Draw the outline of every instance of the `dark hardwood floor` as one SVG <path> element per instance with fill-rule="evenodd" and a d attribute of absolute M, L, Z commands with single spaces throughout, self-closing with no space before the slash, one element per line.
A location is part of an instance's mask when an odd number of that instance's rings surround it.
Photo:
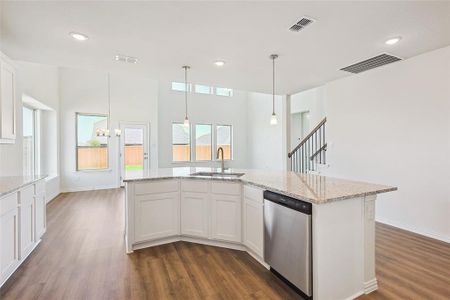
<path fill-rule="evenodd" d="M 47 212 L 48 228 L 42 242 L 0 290 L 0 299 L 141 299 L 301 299 L 277 278 L 244 252 L 189 243 L 181 242 L 140 250 L 127 256 L 124 249 L 123 190 L 117 189 L 63 194 L 49 204 Z M 361 297 L 361 299 L 450 299 L 450 248 L 447 244 L 377 223 L 376 247 L 377 273 L 380 287 L 378 291 Z"/>

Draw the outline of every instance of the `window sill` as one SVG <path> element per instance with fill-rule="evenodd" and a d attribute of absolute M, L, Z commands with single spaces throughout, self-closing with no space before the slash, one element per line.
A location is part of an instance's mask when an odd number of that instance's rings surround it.
<path fill-rule="evenodd" d="M 106 172 L 112 172 L 112 169 L 108 168 L 109 169 L 100 169 L 84 170 L 75 170 L 75 173 L 89 173 Z"/>

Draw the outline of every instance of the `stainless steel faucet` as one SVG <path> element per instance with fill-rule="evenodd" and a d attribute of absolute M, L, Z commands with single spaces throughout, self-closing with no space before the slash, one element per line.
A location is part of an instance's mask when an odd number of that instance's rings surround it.
<path fill-rule="evenodd" d="M 222 147 L 217 148 L 216 159 L 219 159 L 219 154 L 221 151 L 221 172 L 224 173 L 224 151 Z"/>

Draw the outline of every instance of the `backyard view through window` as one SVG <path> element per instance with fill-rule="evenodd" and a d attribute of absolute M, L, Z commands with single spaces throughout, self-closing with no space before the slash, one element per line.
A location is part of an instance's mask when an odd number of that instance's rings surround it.
<path fill-rule="evenodd" d="M 77 163 L 77 170 L 96 170 L 108 168 L 108 137 L 100 137 L 96 136 L 96 129 L 106 129 L 108 120 L 105 115 L 83 114 L 77 113 L 76 116 L 77 143 L 76 147 Z"/>
<path fill-rule="evenodd" d="M 231 160 L 232 156 L 232 149 L 231 145 L 232 135 L 232 127 L 229 125 L 217 125 L 216 128 L 217 145 L 217 149 L 220 147 L 222 147 L 224 151 L 224 159 L 227 160 Z"/>
<path fill-rule="evenodd" d="M 190 161 L 190 126 L 186 126 L 182 123 L 172 123 L 172 145 L 173 161 L 177 162 Z"/>
<path fill-rule="evenodd" d="M 125 149 L 124 153 L 125 157 L 125 171 L 136 171 L 144 169 L 144 130 L 141 128 L 125 128 L 124 133 Z"/>
<path fill-rule="evenodd" d="M 201 124 L 197 124 L 195 127 L 195 160 L 200 161 L 211 160 L 212 156 L 212 125 Z"/>

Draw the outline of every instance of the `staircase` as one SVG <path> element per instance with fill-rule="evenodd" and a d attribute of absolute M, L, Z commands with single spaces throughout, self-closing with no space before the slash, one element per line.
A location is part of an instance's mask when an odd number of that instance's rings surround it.
<path fill-rule="evenodd" d="M 290 160 L 291 170 L 298 173 L 308 173 L 312 171 L 316 171 L 318 164 L 326 164 L 326 155 L 327 145 L 325 136 L 325 132 L 326 118 L 325 118 L 287 155 Z"/>

